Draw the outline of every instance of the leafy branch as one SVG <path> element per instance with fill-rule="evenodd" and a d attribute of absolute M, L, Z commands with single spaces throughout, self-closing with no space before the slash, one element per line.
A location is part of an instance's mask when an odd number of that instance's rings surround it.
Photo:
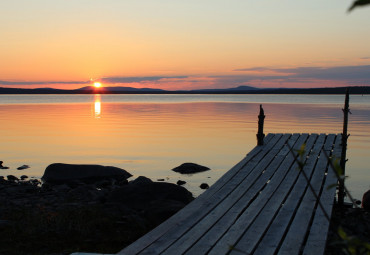
<path fill-rule="evenodd" d="M 366 5 L 369 5 L 370 4 L 370 0 L 357 0 L 355 1 L 354 1 L 350 7 L 349 6 L 348 12 L 351 12 L 354 8 L 358 7 L 362 7 Z"/>

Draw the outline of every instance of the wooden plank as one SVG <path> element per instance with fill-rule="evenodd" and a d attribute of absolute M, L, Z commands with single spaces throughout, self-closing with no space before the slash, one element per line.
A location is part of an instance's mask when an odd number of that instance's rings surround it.
<path fill-rule="evenodd" d="M 151 253 L 161 253 L 171 246 L 170 250 L 175 249 L 171 247 L 177 247 L 173 243 L 181 238 L 181 249 L 183 249 L 184 240 L 186 240 L 186 232 L 193 228 L 197 228 L 203 218 L 210 214 L 214 214 L 218 212 L 214 208 L 220 208 L 220 210 L 225 210 L 229 206 L 224 204 L 220 206 L 220 203 L 231 203 L 239 198 L 258 178 L 260 174 L 259 167 L 261 165 L 266 167 L 278 152 L 278 148 L 283 146 L 290 136 L 290 134 L 282 135 L 276 144 L 267 144 L 264 153 L 260 153 L 253 159 L 231 180 L 216 194 L 211 198 L 213 199 L 206 202 L 202 210 L 195 211 L 191 218 L 185 221 L 184 221 L 175 228 L 167 233 L 155 242 L 152 247 L 142 254 Z M 242 170 L 245 168 L 253 168 L 252 172 L 248 171 L 249 175 L 246 176 Z M 225 200 L 226 197 L 230 197 L 229 198 Z M 243 185 L 239 184 L 243 183 Z"/>
<path fill-rule="evenodd" d="M 251 201 L 263 188 L 266 184 L 289 152 L 288 146 L 283 145 L 278 153 L 273 153 L 272 161 L 270 165 L 259 169 L 256 168 L 256 172 L 264 172 L 250 188 L 242 194 L 238 194 L 239 200 L 234 199 L 238 197 L 233 193 L 231 196 L 233 199 L 229 199 L 220 205 L 220 210 L 217 212 L 213 212 L 205 217 L 197 226 L 187 233 L 188 237 L 188 243 L 184 243 L 182 237 L 179 241 L 181 242 L 181 247 L 176 247 L 177 251 L 181 252 L 185 251 L 184 246 L 191 249 L 187 252 L 190 254 L 195 253 L 204 253 L 210 249 L 215 243 L 227 230 L 236 219 L 239 214 L 249 205 Z M 300 135 L 296 134 L 289 138 L 288 142 L 293 145 L 298 139 Z M 242 188 L 247 185 L 242 183 L 239 188 Z M 172 248 L 168 255 L 176 250 Z M 263 171 L 266 167 L 267 171 Z"/>
<path fill-rule="evenodd" d="M 321 194 L 320 201 L 326 204 L 327 210 L 331 212 L 333 200 L 333 190 L 327 191 L 324 187 L 335 180 L 332 170 L 326 175 L 319 170 L 325 169 L 326 162 L 322 154 L 318 157 L 322 147 L 327 150 L 332 148 L 336 135 L 311 135 L 269 134 L 265 139 L 265 145 L 256 147 L 241 161 L 226 173 L 209 189 L 178 213 L 139 240 L 117 254 L 218 254 L 235 253 L 239 250 L 245 253 L 264 254 L 297 254 L 304 248 L 304 254 L 322 254 L 325 247 L 326 237 L 322 237 L 321 225 L 328 230 L 329 222 L 324 218 L 321 209 L 316 207 L 316 200 L 308 189 L 306 181 L 296 167 L 293 156 L 288 153 L 286 141 L 297 150 L 307 140 L 306 149 L 307 159 L 303 170 L 312 178 L 311 182 L 317 193 Z M 332 153 L 336 154 L 339 147 L 337 142 Z M 230 251 L 229 245 L 233 245 L 237 249 Z M 337 136 L 336 141 L 340 141 Z"/>
<path fill-rule="evenodd" d="M 310 230 L 310 234 L 306 243 L 303 253 L 304 255 L 317 254 L 324 254 L 329 228 L 330 222 L 325 217 L 321 207 L 318 207 Z M 334 171 L 336 170 L 329 166 L 325 182 L 320 199 L 320 201 L 329 216 L 331 216 L 333 207 L 336 190 L 336 188 L 334 187 L 330 189 L 326 188 L 333 184 L 336 184 L 338 180 Z M 340 158 L 341 154 L 341 135 L 337 135 L 335 143 L 333 150 L 333 158 Z"/>
<path fill-rule="evenodd" d="M 296 182 L 300 173 L 297 162 L 295 160 L 293 155 L 289 153 L 289 160 L 286 161 L 287 165 L 282 165 L 282 171 L 280 174 L 276 174 L 275 179 L 271 179 L 271 186 L 274 180 L 279 185 L 277 189 L 269 193 L 270 198 L 268 197 L 264 198 L 268 201 L 258 216 L 254 221 L 251 226 L 243 235 L 235 247 L 237 250 L 241 250 L 247 253 L 252 253 L 256 249 L 258 244 L 269 227 L 275 218 L 282 204 L 289 194 L 290 191 Z M 306 145 L 307 149 L 307 154 L 311 150 L 315 143 L 317 136 L 311 135 L 308 140 Z M 293 147 L 293 151 L 300 148 L 304 143 L 304 141 Z"/>
<path fill-rule="evenodd" d="M 308 230 L 316 200 L 313 194 L 308 188 L 295 216 L 278 254 L 282 255 L 283 254 L 297 254 L 301 251 L 301 247 L 304 241 L 304 238 Z M 315 168 L 310 184 L 316 193 L 320 190 L 324 177 L 323 171 L 326 169 L 328 162 L 325 157 L 320 157 Z M 334 135 L 328 135 L 327 140 L 323 149 L 327 149 L 331 147 L 335 137 Z"/>
<path fill-rule="evenodd" d="M 250 152 L 246 156 L 246 157 L 233 167 L 227 172 L 213 185 L 210 188 L 184 208 L 171 217 L 166 221 L 148 233 L 132 244 L 122 250 L 118 254 L 137 254 L 144 249 L 154 242 L 166 233 L 171 229 L 176 227 L 179 221 L 185 219 L 192 211 L 201 210 L 205 200 L 206 201 L 222 188 L 229 180 L 235 177 L 243 166 L 255 158 L 258 154 L 267 149 L 271 149 L 270 147 L 274 146 L 275 144 L 282 136 L 281 134 L 268 134 L 265 139 L 265 146 L 257 146 Z"/>
<path fill-rule="evenodd" d="M 261 194 L 265 195 L 264 196 L 260 196 L 255 199 L 252 204 L 248 206 L 244 212 L 238 218 L 227 232 L 217 243 L 211 250 L 208 254 L 223 254 L 227 253 L 230 245 L 233 246 L 236 244 L 243 234 L 252 223 L 262 209 L 266 202 L 265 196 L 268 197 L 272 195 L 267 192 Z M 289 155 L 284 159 L 283 163 L 279 166 L 280 170 L 290 163 L 292 163 L 292 159 Z M 307 137 L 307 135 L 300 136 L 300 141 L 295 144 L 294 148 L 299 148 L 299 147 Z M 275 177 L 279 175 L 274 175 Z"/>
<path fill-rule="evenodd" d="M 249 152 L 244 159 L 243 159 L 228 171 L 217 181 L 207 190 L 197 197 L 197 200 L 206 200 L 210 197 L 220 189 L 233 178 L 234 178 L 236 174 L 238 174 L 241 169 L 258 155 L 258 154 L 263 152 L 266 148 L 271 148 L 269 147 L 270 145 L 271 146 L 275 145 L 282 135 L 283 134 L 269 134 L 265 137 L 264 142 L 265 144 L 264 146 L 257 146 L 252 149 L 253 150 Z M 267 147 L 266 144 L 269 144 Z M 247 170 L 251 170 L 253 169 L 249 169 Z"/>
<path fill-rule="evenodd" d="M 278 248 L 280 242 L 283 237 L 285 232 L 288 227 L 293 214 L 301 199 L 303 197 L 307 182 L 301 173 L 299 173 L 299 177 L 289 195 L 284 202 L 277 215 L 270 227 L 264 236 L 258 247 L 255 252 L 257 254 L 274 254 Z M 326 136 L 321 134 L 316 140 L 312 150 L 308 151 L 309 145 L 306 146 L 305 150 L 308 155 L 308 159 L 306 161 L 303 170 L 310 179 L 318 156 L 321 150 L 325 140 Z M 311 135 L 310 137 L 316 138 L 318 135 Z"/>

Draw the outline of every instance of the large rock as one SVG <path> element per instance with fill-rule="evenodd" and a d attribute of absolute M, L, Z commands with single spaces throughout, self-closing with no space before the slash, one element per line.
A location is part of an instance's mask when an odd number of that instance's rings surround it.
<path fill-rule="evenodd" d="M 170 204 L 170 201 L 176 202 L 176 204 L 181 203 L 185 206 L 188 203 L 193 200 L 193 196 L 188 190 L 183 187 L 179 186 L 175 184 L 158 182 L 139 183 L 135 184 L 131 183 L 128 185 L 122 186 L 112 191 L 108 198 L 107 198 L 109 202 L 116 203 L 121 203 L 127 206 L 136 210 L 143 210 L 147 209 L 150 204 L 156 203 L 156 201 L 162 201 L 166 200 L 166 205 Z"/>
<path fill-rule="evenodd" d="M 63 183 L 68 182 L 74 180 L 95 181 L 101 179 L 107 178 L 111 178 L 120 180 L 124 180 L 132 176 L 131 174 L 124 170 L 116 167 L 111 166 L 91 165 L 65 164 L 61 163 L 55 163 L 50 165 L 46 168 L 42 177 L 43 182 L 50 183 Z"/>
<path fill-rule="evenodd" d="M 204 166 L 193 163 L 183 163 L 183 164 L 177 167 L 172 169 L 173 171 L 178 172 L 182 174 L 189 174 L 201 172 L 205 171 L 210 170 L 209 168 Z"/>
<path fill-rule="evenodd" d="M 362 201 L 362 206 L 365 210 L 370 212 L 370 190 L 368 190 L 368 191 L 364 193 Z"/>

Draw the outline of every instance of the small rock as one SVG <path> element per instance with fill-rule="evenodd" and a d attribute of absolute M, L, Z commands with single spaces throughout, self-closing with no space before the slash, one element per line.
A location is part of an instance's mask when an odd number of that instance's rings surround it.
<path fill-rule="evenodd" d="M 157 181 L 161 182 L 165 181 L 165 179 L 157 179 Z"/>
<path fill-rule="evenodd" d="M 37 179 L 31 179 L 30 178 L 29 183 L 35 186 L 39 185 L 42 183 Z"/>
<path fill-rule="evenodd" d="M 0 169 L 4 169 L 5 170 L 10 168 L 5 166 L 4 166 L 0 166 Z"/>
<path fill-rule="evenodd" d="M 28 178 L 28 176 L 27 175 L 23 175 L 19 178 L 22 180 L 24 180 Z"/>
<path fill-rule="evenodd" d="M 20 180 L 16 177 L 12 175 L 8 175 L 7 177 L 8 181 L 17 181 Z"/>
<path fill-rule="evenodd" d="M 0 161 L 0 167 L 2 167 L 3 161 Z"/>
<path fill-rule="evenodd" d="M 210 170 L 210 168 L 200 165 L 193 163 L 183 163 L 183 164 L 179 166 L 172 169 L 173 171 L 178 172 L 182 174 L 189 174 L 201 172 L 205 171 Z"/>
<path fill-rule="evenodd" d="M 186 184 L 186 181 L 180 180 L 178 180 L 177 183 L 177 185 L 182 185 Z"/>
<path fill-rule="evenodd" d="M 209 187 L 210 186 L 206 183 L 202 183 L 200 186 L 201 189 L 208 189 Z"/>
<path fill-rule="evenodd" d="M 19 167 L 18 166 L 17 170 L 22 170 L 30 168 L 28 165 L 23 165 Z"/>

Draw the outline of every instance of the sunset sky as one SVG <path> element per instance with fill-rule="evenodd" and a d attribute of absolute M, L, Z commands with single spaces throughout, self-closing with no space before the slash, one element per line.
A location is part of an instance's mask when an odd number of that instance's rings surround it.
<path fill-rule="evenodd" d="M 0 87 L 28 88 L 47 87 L 71 89 L 90 85 L 96 80 L 107 86 L 152 87 L 171 90 L 180 89 L 226 88 L 244 85 L 259 87 L 317 87 L 370 85 L 370 7 L 359 8 L 347 14 L 350 0 L 207 0 L 33 0 L 1 0 L 0 5 Z"/>

